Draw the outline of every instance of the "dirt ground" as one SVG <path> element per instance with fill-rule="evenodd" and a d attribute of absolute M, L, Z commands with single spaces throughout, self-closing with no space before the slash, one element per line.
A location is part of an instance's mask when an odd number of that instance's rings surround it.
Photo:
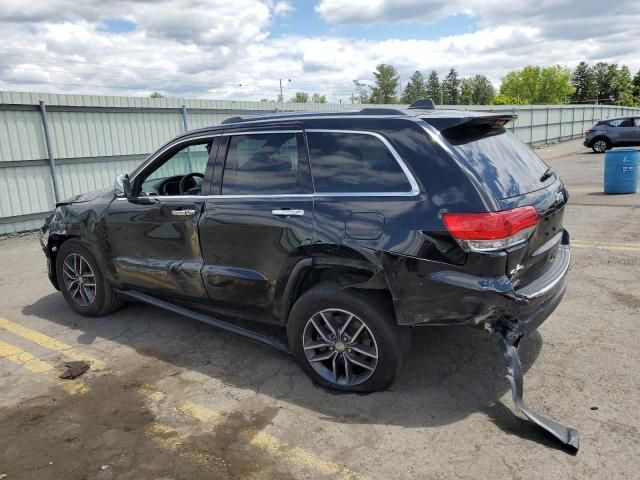
<path fill-rule="evenodd" d="M 393 390 L 368 395 L 336 394 L 314 386 L 289 357 L 273 349 L 149 306 L 131 304 L 103 319 L 87 319 L 74 314 L 46 279 L 44 257 L 33 234 L 0 242 L 0 479 L 280 479 L 335 478 L 350 479 L 638 478 L 640 469 L 640 419 L 636 411 L 640 397 L 640 195 L 605 196 L 602 192 L 603 156 L 590 153 L 577 140 L 538 150 L 567 183 L 571 197 L 564 220 L 573 240 L 570 286 L 560 308 L 522 344 L 526 401 L 537 411 L 580 430 L 581 450 L 573 457 L 515 412 L 497 342 L 487 333 L 464 328 L 425 328 L 418 331 L 410 359 Z M 92 361 L 91 370 L 72 381 L 57 378 L 67 360 Z"/>

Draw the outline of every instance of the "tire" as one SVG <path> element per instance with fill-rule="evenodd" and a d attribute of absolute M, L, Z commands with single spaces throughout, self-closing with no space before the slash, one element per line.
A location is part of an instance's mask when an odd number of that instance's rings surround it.
<path fill-rule="evenodd" d="M 68 304 L 77 312 L 84 316 L 96 317 L 108 314 L 121 306 L 123 302 L 113 289 L 112 285 L 106 280 L 101 272 L 93 255 L 79 240 L 71 239 L 64 242 L 60 247 L 56 256 L 56 274 L 60 290 Z M 82 286 L 78 280 L 82 276 Z"/>
<path fill-rule="evenodd" d="M 320 284 L 303 294 L 294 305 L 288 319 L 288 342 L 294 358 L 305 372 L 315 383 L 337 390 L 359 392 L 371 392 L 385 390 L 393 383 L 399 374 L 411 346 L 411 330 L 397 325 L 390 305 L 378 296 L 362 291 L 347 289 L 335 284 Z M 340 338 L 332 338 L 333 332 Z"/>
<path fill-rule="evenodd" d="M 598 138 L 593 142 L 592 149 L 595 153 L 603 153 L 607 150 L 611 148 L 611 144 L 609 140 L 605 138 Z"/>

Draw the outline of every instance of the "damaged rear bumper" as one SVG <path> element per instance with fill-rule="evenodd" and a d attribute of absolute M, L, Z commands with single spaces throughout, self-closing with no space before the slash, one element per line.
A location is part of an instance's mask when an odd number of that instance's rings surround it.
<path fill-rule="evenodd" d="M 392 273 L 398 293 L 395 297 L 396 318 L 399 324 L 411 326 L 434 325 L 467 325 L 480 327 L 492 331 L 508 329 L 518 335 L 533 331 L 548 318 L 562 300 L 566 288 L 570 263 L 570 252 L 568 243 L 559 247 L 553 260 L 537 278 L 522 288 L 515 288 L 511 280 L 505 275 L 490 277 L 473 275 L 440 263 L 407 257 L 386 263 L 385 270 Z"/>
<path fill-rule="evenodd" d="M 503 355 L 507 364 L 507 378 L 510 382 L 512 393 L 512 399 L 517 408 L 531 421 L 540 428 L 549 433 L 561 442 L 567 449 L 573 453 L 577 452 L 579 448 L 579 436 L 578 431 L 570 427 L 567 427 L 543 416 L 530 409 L 524 402 L 523 370 L 520 361 L 518 349 L 519 339 L 514 341 L 500 333 L 500 344 Z"/>

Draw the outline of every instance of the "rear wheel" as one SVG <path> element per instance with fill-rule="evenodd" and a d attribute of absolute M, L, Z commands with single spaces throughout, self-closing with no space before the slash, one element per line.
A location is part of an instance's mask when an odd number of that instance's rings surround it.
<path fill-rule="evenodd" d="M 389 305 L 373 295 L 355 290 L 346 290 L 337 285 L 326 284 L 315 287 L 304 294 L 293 307 L 289 319 L 288 339 L 290 347 L 296 360 L 304 370 L 316 383 L 339 390 L 364 392 L 384 390 L 390 386 L 399 374 L 411 342 L 410 329 L 396 325 L 392 310 Z"/>
<path fill-rule="evenodd" d="M 607 150 L 610 149 L 610 143 L 607 139 L 603 138 L 599 138 L 594 141 L 592 148 L 595 153 L 603 153 Z"/>
<path fill-rule="evenodd" d="M 67 303 L 77 312 L 86 316 L 101 316 L 113 311 L 122 305 L 122 301 L 114 291 L 111 285 L 103 276 L 93 255 L 81 242 L 75 239 L 71 239 L 64 242 L 59 249 L 56 258 L 56 273 L 60 289 Z"/>

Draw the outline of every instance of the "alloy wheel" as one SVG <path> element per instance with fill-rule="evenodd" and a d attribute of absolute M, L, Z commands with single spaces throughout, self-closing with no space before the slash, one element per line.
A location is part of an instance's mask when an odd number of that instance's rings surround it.
<path fill-rule="evenodd" d="M 79 254 L 75 253 L 71 253 L 64 259 L 63 268 L 64 285 L 74 302 L 83 307 L 89 306 L 95 300 L 96 292 L 96 279 L 93 271 L 86 259 Z"/>
<path fill-rule="evenodd" d="M 599 140 L 594 143 L 594 150 L 599 153 L 601 153 L 605 152 L 607 147 L 607 143 L 603 140 Z"/>
<path fill-rule="evenodd" d="M 378 349 L 376 341 L 372 332 L 366 324 L 356 315 L 342 309 L 326 309 L 315 314 L 307 321 L 303 333 L 303 346 L 306 357 L 312 367 L 322 378 L 331 383 L 342 386 L 353 386 L 363 383 L 372 376 L 376 369 L 378 361 Z"/>

